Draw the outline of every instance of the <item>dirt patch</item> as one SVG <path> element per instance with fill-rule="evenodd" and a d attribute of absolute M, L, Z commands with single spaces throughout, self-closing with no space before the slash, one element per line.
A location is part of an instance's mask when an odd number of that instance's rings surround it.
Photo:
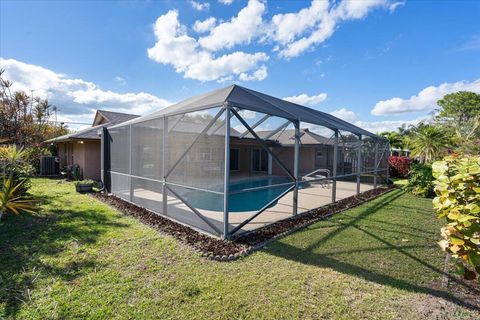
<path fill-rule="evenodd" d="M 140 221 L 176 238 L 176 239 L 202 253 L 203 256 L 220 261 L 226 261 L 233 260 L 246 255 L 264 246 L 268 243 L 276 239 L 308 226 L 313 223 L 332 215 L 354 207 L 373 199 L 395 188 L 394 186 L 379 188 L 365 192 L 307 212 L 260 228 L 248 233 L 242 235 L 230 241 L 214 238 L 201 233 L 189 227 L 173 221 L 142 207 L 133 204 L 115 196 L 102 193 L 95 193 L 91 195 L 117 209 L 125 214 L 138 218 Z"/>
<path fill-rule="evenodd" d="M 453 316 L 460 305 L 470 310 L 480 311 L 480 286 L 474 281 L 469 281 L 465 280 L 459 276 L 453 275 L 449 275 L 450 279 L 446 285 L 443 281 L 438 281 L 428 286 L 432 291 L 438 292 L 437 296 L 428 294 L 422 298 L 415 301 L 412 306 L 422 319 L 455 319 L 451 317 Z M 474 315 L 471 319 L 478 319 L 478 315 Z M 464 315 L 465 319 L 470 319 L 470 318 Z"/>

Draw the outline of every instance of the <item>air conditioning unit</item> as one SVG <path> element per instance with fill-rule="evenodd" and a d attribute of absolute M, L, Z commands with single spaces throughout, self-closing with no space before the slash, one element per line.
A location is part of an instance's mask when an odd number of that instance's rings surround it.
<path fill-rule="evenodd" d="M 42 156 L 40 159 L 40 175 L 43 176 L 47 176 L 58 175 L 59 173 L 59 159 L 58 157 L 50 156 Z"/>

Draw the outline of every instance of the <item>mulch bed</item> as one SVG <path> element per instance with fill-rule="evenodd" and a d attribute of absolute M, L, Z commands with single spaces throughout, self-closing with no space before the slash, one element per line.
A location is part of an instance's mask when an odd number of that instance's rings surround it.
<path fill-rule="evenodd" d="M 191 247 L 206 257 L 220 261 L 230 261 L 249 254 L 254 251 L 277 239 L 300 229 L 304 228 L 313 223 L 331 216 L 336 213 L 352 208 L 392 190 L 395 186 L 390 186 L 368 191 L 307 212 L 257 229 L 239 236 L 231 241 L 224 240 L 206 235 L 186 226 L 168 219 L 149 210 L 133 204 L 115 196 L 102 193 L 96 193 L 92 194 L 94 197 L 128 215 L 132 216 L 166 234 L 173 236 L 179 241 Z"/>

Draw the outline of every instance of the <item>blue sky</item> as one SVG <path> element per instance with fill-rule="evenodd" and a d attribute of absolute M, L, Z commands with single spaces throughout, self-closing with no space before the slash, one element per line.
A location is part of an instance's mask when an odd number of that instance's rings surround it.
<path fill-rule="evenodd" d="M 392 0 L 311 2 L 307 1 L 208 1 L 137 1 L 131 2 L 98 1 L 0 1 L 0 65 L 18 89 L 33 90 L 36 95 L 48 97 L 60 110 L 60 119 L 67 121 L 90 122 L 96 108 L 138 113 L 148 113 L 188 97 L 234 83 L 326 111 L 373 131 L 393 129 L 402 123 L 415 123 L 427 116 L 435 107 L 435 101 L 446 93 L 459 90 L 480 91 L 480 1 L 396 1 Z"/>

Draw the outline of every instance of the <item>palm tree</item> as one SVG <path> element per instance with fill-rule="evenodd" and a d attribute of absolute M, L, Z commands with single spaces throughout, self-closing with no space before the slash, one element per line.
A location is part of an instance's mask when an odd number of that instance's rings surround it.
<path fill-rule="evenodd" d="M 389 142 L 391 148 L 397 148 L 403 151 L 404 150 L 406 145 L 405 143 L 406 141 L 405 136 L 400 133 L 396 131 L 392 131 L 390 132 L 382 132 L 380 135 L 386 138 Z"/>
<path fill-rule="evenodd" d="M 413 130 L 412 130 L 408 140 L 409 146 L 413 156 L 420 158 L 420 162 L 427 163 L 441 157 L 449 147 L 449 140 L 444 129 L 440 127 L 421 123 Z"/>

